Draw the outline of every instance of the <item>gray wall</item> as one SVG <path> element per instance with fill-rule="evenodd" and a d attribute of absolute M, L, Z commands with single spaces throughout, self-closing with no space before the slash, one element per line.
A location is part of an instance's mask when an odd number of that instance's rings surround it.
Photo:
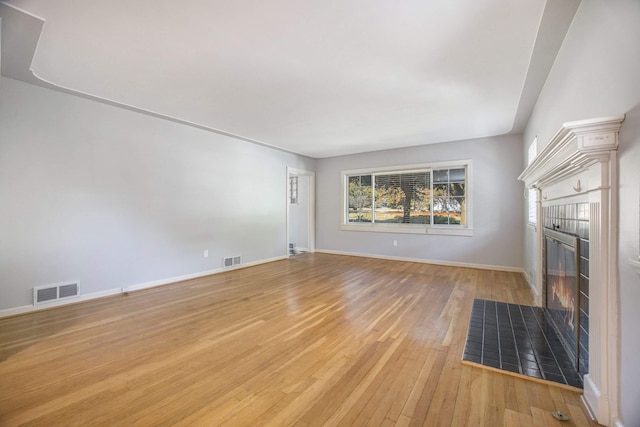
<path fill-rule="evenodd" d="M 287 252 L 286 229 L 287 166 L 314 171 L 316 161 L 299 156 L 24 83 L 3 77 L 0 81 L 0 200 L 3 208 L 0 223 L 0 310 L 30 305 L 33 287 L 80 279 L 82 294 L 92 293 L 221 268 L 222 256 L 242 255 L 244 263 L 285 256 Z M 202 257 L 204 249 L 209 249 L 209 258 Z"/>
<path fill-rule="evenodd" d="M 522 136 L 504 136 L 445 143 L 321 159 L 317 163 L 317 213 L 316 250 L 325 250 L 448 262 L 513 268 L 518 269 L 522 267 L 523 247 L 523 184 L 516 179 L 522 169 Z M 344 170 L 458 160 L 473 159 L 473 219 L 474 233 L 473 237 L 384 233 L 340 230 L 342 202 L 341 173 Z M 393 247 L 392 240 L 398 240 L 398 247 Z"/>
<path fill-rule="evenodd" d="M 621 406 L 622 420 L 625 426 L 640 426 L 640 366 L 637 358 L 640 353 L 640 336 L 637 329 L 640 324 L 640 279 L 628 263 L 629 258 L 637 260 L 640 249 L 639 211 L 640 197 L 640 3 L 636 0 L 582 0 L 581 4 L 534 110 L 525 133 L 524 144 L 528 145 L 537 134 L 539 147 L 544 146 L 564 122 L 627 113 L 620 132 L 619 163 L 619 275 L 621 314 Z M 529 264 L 535 255 L 532 233 L 526 232 L 526 238 L 530 249 L 526 256 Z"/>

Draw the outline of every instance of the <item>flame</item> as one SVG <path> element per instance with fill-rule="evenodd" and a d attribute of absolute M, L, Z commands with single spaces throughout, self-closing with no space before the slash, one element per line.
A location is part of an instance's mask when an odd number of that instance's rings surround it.
<path fill-rule="evenodd" d="M 575 294 L 573 281 L 565 275 L 565 269 L 560 261 L 559 266 L 560 275 L 554 276 L 554 279 L 551 285 L 552 299 L 560 303 L 561 307 L 566 311 L 564 317 L 568 326 L 573 330 L 575 329 Z"/>

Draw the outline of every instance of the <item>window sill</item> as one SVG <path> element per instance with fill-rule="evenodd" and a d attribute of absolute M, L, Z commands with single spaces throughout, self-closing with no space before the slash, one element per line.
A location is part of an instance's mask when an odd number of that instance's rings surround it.
<path fill-rule="evenodd" d="M 453 236 L 473 236 L 473 229 L 460 227 L 453 228 L 445 227 L 428 227 L 414 226 L 392 225 L 370 224 L 360 224 L 356 225 L 352 224 L 341 224 L 341 231 L 376 232 L 406 234 L 448 235 Z"/>

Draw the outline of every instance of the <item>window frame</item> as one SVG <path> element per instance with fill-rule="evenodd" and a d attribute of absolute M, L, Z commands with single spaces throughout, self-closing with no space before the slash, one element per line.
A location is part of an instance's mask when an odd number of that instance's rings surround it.
<path fill-rule="evenodd" d="M 289 204 L 294 205 L 298 205 L 298 176 L 296 175 L 290 175 L 289 178 Z"/>
<path fill-rule="evenodd" d="M 528 188 L 527 191 L 527 224 L 530 226 L 535 228 L 537 225 L 537 214 L 538 194 L 538 190 L 534 188 Z"/>
<path fill-rule="evenodd" d="M 473 236 L 473 163 L 471 159 L 464 159 L 455 161 L 435 162 L 405 165 L 347 170 L 341 171 L 341 183 L 342 199 L 340 229 L 344 231 L 357 231 L 390 233 L 413 234 L 445 235 L 460 236 Z M 360 223 L 354 222 L 348 222 L 349 188 L 348 182 L 349 176 L 358 175 L 393 174 L 403 174 L 421 172 L 427 170 L 450 169 L 465 168 L 466 172 L 465 178 L 466 194 L 466 224 L 413 224 L 364 222 Z"/>
<path fill-rule="evenodd" d="M 535 230 L 537 226 L 537 222 L 538 198 L 539 197 L 538 190 L 534 188 L 525 189 L 526 193 L 527 207 L 527 225 L 531 228 Z M 533 162 L 537 155 L 537 135 L 529 146 L 527 150 L 527 165 L 529 165 Z"/>

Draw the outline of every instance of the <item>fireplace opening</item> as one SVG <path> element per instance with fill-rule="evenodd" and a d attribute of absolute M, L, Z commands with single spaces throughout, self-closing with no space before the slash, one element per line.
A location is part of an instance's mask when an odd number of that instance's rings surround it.
<path fill-rule="evenodd" d="M 560 337 L 564 347 L 574 364 L 574 367 L 577 371 L 580 365 L 579 337 L 579 290 L 578 286 L 579 280 L 579 252 L 578 237 L 571 235 L 547 229 L 545 229 L 545 245 L 546 281 L 545 299 L 546 313 Z"/>

